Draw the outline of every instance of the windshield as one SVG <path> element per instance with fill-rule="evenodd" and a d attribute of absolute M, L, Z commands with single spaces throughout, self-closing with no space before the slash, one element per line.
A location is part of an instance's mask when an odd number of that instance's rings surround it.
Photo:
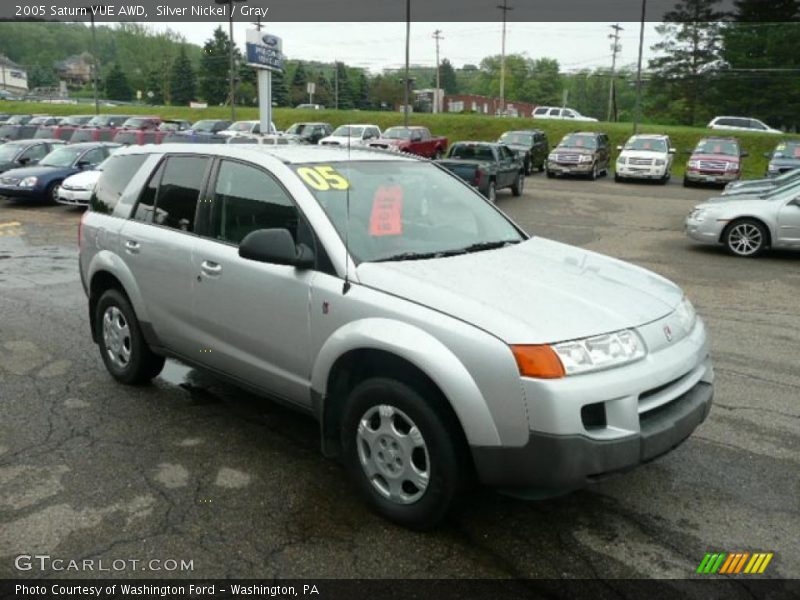
<path fill-rule="evenodd" d="M 72 116 L 68 117 L 65 117 L 60 123 L 61 126 L 70 126 L 75 127 L 80 126 L 87 123 L 91 118 L 86 116 Z"/>
<path fill-rule="evenodd" d="M 182 130 L 186 128 L 186 124 L 182 122 L 175 122 L 167 121 L 162 123 L 157 127 L 161 131 L 175 131 Z"/>
<path fill-rule="evenodd" d="M 292 166 L 325 211 L 343 240 L 347 239 L 351 255 L 358 262 L 430 258 L 438 255 L 485 249 L 483 245 L 502 245 L 521 241 L 525 238 L 511 223 L 479 194 L 451 175 L 431 163 L 413 161 L 353 161 L 326 165 L 314 164 Z"/>
<path fill-rule="evenodd" d="M 494 161 L 495 159 L 492 147 L 485 144 L 479 144 L 457 143 L 452 146 L 448 156 L 450 158 L 468 160 L 477 160 Z"/>
<path fill-rule="evenodd" d="M 72 166 L 76 159 L 82 154 L 82 150 L 68 147 L 64 147 L 53 151 L 43 158 L 39 165 L 42 166 L 67 167 Z"/>
<path fill-rule="evenodd" d="M 783 198 L 787 196 L 793 196 L 800 192 L 800 181 L 792 181 L 783 185 L 782 185 L 760 195 L 761 198 L 768 199 L 772 199 Z"/>
<path fill-rule="evenodd" d="M 228 131 L 248 132 L 252 129 L 254 123 L 246 121 L 241 121 L 233 123 L 231 126 L 228 127 Z"/>
<path fill-rule="evenodd" d="M 560 147 L 596 149 L 596 141 L 593 136 L 576 134 L 571 134 L 564 137 L 559 144 Z"/>
<path fill-rule="evenodd" d="M 333 131 L 332 136 L 341 137 L 350 137 L 361 138 L 363 134 L 364 128 L 362 127 L 344 126 L 340 126 Z"/>
<path fill-rule="evenodd" d="M 20 150 L 21 146 L 14 144 L 5 144 L 0 146 L 0 162 L 11 162 Z"/>
<path fill-rule="evenodd" d="M 150 124 L 150 119 L 138 118 L 130 118 L 123 123 L 121 127 L 128 128 L 137 129 Z"/>
<path fill-rule="evenodd" d="M 694 150 L 694 154 L 718 154 L 732 156 L 739 156 L 739 147 L 735 142 L 727 140 L 701 140 Z"/>
<path fill-rule="evenodd" d="M 213 132 L 217 125 L 218 121 L 212 120 L 202 120 L 195 123 L 192 128 L 194 131 L 207 132 Z"/>
<path fill-rule="evenodd" d="M 127 120 L 127 117 L 123 117 L 112 115 L 99 115 L 94 117 L 86 123 L 86 127 L 107 127 L 113 122 L 121 123 Z"/>
<path fill-rule="evenodd" d="M 11 117 L 6 121 L 6 125 L 15 125 L 24 124 L 31 120 L 31 117 L 27 115 L 15 115 Z"/>
<path fill-rule="evenodd" d="M 533 136 L 529 134 L 508 132 L 502 135 L 500 139 L 501 142 L 507 144 L 530 146 L 533 144 Z"/>
<path fill-rule="evenodd" d="M 666 141 L 662 139 L 644 138 L 632 138 L 624 145 L 624 150 L 645 151 L 649 151 L 665 153 L 668 149 Z"/>
<path fill-rule="evenodd" d="M 41 125 L 45 124 L 48 120 L 52 119 L 52 117 L 42 116 L 38 117 L 35 117 L 28 122 L 27 124 L 31 126 L 37 125 Z"/>
<path fill-rule="evenodd" d="M 791 142 L 780 143 L 775 149 L 771 158 L 800 158 L 800 141 L 789 141 Z"/>
<path fill-rule="evenodd" d="M 401 127 L 393 127 L 388 129 L 384 132 L 383 137 L 389 139 L 410 139 L 411 133 L 410 129 L 405 128 Z"/>

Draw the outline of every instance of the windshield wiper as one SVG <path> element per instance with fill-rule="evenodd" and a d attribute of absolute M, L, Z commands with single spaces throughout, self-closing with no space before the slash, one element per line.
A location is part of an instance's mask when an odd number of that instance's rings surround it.
<path fill-rule="evenodd" d="M 406 252 L 374 260 L 370 262 L 384 262 L 395 261 L 418 260 L 441 257 L 444 254 L 441 252 Z"/>
<path fill-rule="evenodd" d="M 475 252 L 495 249 L 519 243 L 522 240 L 504 240 L 500 241 L 482 242 L 469 245 L 463 248 L 442 253 L 447 256 L 459 254 L 463 254 Z"/>

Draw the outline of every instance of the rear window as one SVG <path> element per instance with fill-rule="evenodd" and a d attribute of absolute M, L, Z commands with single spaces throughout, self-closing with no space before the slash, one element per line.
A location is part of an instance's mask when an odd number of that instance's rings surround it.
<path fill-rule="evenodd" d="M 130 154 L 132 155 L 113 156 L 104 162 L 103 174 L 98 181 L 90 202 L 90 210 L 107 214 L 111 213 L 119 200 L 126 186 L 147 158 L 148 154 Z"/>

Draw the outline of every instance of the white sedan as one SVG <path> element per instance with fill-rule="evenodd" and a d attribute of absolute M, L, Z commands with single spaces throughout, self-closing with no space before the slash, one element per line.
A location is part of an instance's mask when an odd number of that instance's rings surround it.
<path fill-rule="evenodd" d="M 331 135 L 323 138 L 319 141 L 319 145 L 334 145 L 347 146 L 349 144 L 353 146 L 366 146 L 371 140 L 375 140 L 381 137 L 381 130 L 377 125 L 367 124 L 352 124 L 350 125 L 343 125 L 336 128 Z"/>
<path fill-rule="evenodd" d="M 95 169 L 80 172 L 65 179 L 58 189 L 56 200 L 57 203 L 73 206 L 88 206 L 96 184 L 102 173 L 104 162 Z"/>

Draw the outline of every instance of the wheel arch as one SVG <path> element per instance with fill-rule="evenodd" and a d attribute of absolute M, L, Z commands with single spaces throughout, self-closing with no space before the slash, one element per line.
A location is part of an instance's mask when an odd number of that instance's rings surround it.
<path fill-rule="evenodd" d="M 496 425 L 480 390 L 465 366 L 442 342 L 418 327 L 389 319 L 375 318 L 349 323 L 334 333 L 323 346 L 312 369 L 312 393 L 314 397 L 314 409 L 321 426 L 323 452 L 327 455 L 336 455 L 339 450 L 338 434 L 343 405 L 347 394 L 358 382 L 373 376 L 392 376 L 406 383 L 411 383 L 434 395 L 464 435 L 464 442 L 471 445 L 499 445 L 500 438 Z"/>
<path fill-rule="evenodd" d="M 94 256 L 87 271 L 89 306 L 89 316 L 93 339 L 96 343 L 95 311 L 97 303 L 103 292 L 109 289 L 118 289 L 129 301 L 139 322 L 149 323 L 147 311 L 138 286 L 129 268 L 117 255 L 107 251 L 102 251 Z"/>
<path fill-rule="evenodd" d="M 742 221 L 755 221 L 762 225 L 767 233 L 766 247 L 771 247 L 774 233 L 769 225 L 760 217 L 749 215 L 741 215 L 730 220 L 721 231 L 718 242 L 725 245 L 725 240 L 729 230 L 736 224 Z"/>

